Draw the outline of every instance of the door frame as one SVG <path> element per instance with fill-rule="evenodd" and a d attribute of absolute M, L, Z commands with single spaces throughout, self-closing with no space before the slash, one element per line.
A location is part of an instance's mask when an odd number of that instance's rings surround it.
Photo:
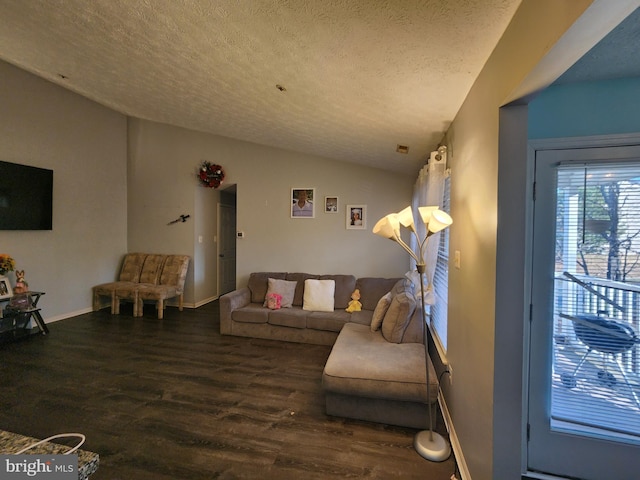
<path fill-rule="evenodd" d="M 633 133 L 629 134 L 618 134 L 529 140 L 527 150 L 527 185 L 531 185 L 532 194 L 534 190 L 536 155 L 541 151 L 576 149 L 589 149 L 605 147 L 622 147 L 640 145 L 640 134 Z M 523 417 L 525 424 L 522 434 L 523 473 L 529 478 L 550 478 L 548 474 L 542 474 L 529 470 L 529 445 L 528 430 L 531 393 L 530 389 L 531 359 L 530 343 L 532 339 L 532 333 L 530 313 L 525 315 L 525 326 L 523 340 Z M 533 194 L 528 196 L 526 209 L 527 235 L 528 241 L 526 245 L 525 265 L 525 305 L 529 308 L 533 300 L 532 296 L 534 279 L 533 256 L 534 201 Z"/>
<path fill-rule="evenodd" d="M 222 293 L 222 277 L 221 270 L 222 272 L 220 257 L 222 250 L 221 251 L 222 239 L 222 230 L 221 226 L 222 210 L 224 208 L 232 208 L 236 216 L 236 223 L 237 221 L 237 205 L 232 205 L 224 204 L 219 201 L 217 205 L 217 233 L 216 252 L 216 256 L 217 292 L 218 298 Z M 236 265 L 237 263 L 237 235 L 234 231 L 233 241 L 236 245 Z M 234 279 L 235 281 L 237 278 L 237 274 Z M 237 229 L 237 222 L 236 227 Z"/>

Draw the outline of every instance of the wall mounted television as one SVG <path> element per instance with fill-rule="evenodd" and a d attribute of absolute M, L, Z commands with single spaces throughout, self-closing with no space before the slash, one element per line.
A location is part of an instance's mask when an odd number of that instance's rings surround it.
<path fill-rule="evenodd" d="M 52 230 L 53 184 L 53 170 L 0 161 L 0 230 Z"/>

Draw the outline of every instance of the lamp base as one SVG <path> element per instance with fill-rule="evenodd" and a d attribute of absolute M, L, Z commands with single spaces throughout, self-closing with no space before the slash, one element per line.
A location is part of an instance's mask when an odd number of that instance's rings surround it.
<path fill-rule="evenodd" d="M 451 451 L 449 444 L 440 434 L 429 430 L 425 430 L 417 433 L 414 438 L 414 447 L 418 454 L 428 460 L 436 462 L 441 462 L 449 458 Z"/>

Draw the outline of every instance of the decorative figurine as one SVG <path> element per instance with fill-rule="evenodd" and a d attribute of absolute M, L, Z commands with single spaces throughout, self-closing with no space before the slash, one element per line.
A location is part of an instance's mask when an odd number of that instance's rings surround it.
<path fill-rule="evenodd" d="M 19 293 L 25 293 L 29 291 L 28 284 L 25 279 L 25 270 L 16 270 L 16 283 L 13 289 L 14 294 Z"/>
<path fill-rule="evenodd" d="M 346 311 L 350 313 L 356 311 L 361 311 L 362 305 L 360 301 L 361 295 L 359 289 L 355 289 L 351 296 L 351 300 L 348 305 L 346 309 Z"/>

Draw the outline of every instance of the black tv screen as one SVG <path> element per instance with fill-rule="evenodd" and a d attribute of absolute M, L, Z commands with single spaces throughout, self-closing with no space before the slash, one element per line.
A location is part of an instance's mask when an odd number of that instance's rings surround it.
<path fill-rule="evenodd" d="M 0 230 L 52 230 L 53 175 L 52 170 L 0 161 Z"/>

